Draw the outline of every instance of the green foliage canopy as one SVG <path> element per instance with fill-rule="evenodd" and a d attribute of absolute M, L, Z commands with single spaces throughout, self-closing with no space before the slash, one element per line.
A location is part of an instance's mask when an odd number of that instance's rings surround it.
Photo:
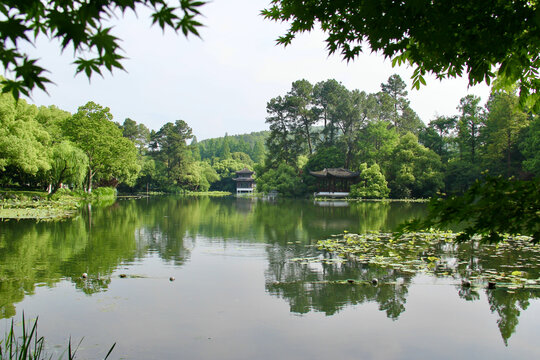
<path fill-rule="evenodd" d="M 28 104 L 24 101 L 16 102 L 10 94 L 2 94 L 0 97 L 0 171 L 4 171 L 6 167 L 11 166 L 18 172 L 34 175 L 39 171 L 47 171 L 50 167 L 47 146 L 50 140 L 50 136 L 35 118 L 37 113 L 37 108 Z"/>
<path fill-rule="evenodd" d="M 389 176 L 391 187 L 393 190 L 392 196 L 396 198 L 423 197 L 428 197 L 434 195 L 442 186 L 442 175 L 440 171 L 441 163 L 438 155 L 420 144 L 414 134 L 408 133 L 401 137 L 398 144 L 393 151 L 391 161 L 389 168 Z"/>
<path fill-rule="evenodd" d="M 387 185 L 387 182 L 379 167 L 376 163 L 368 167 L 366 163 L 362 163 L 359 169 L 360 175 L 360 179 L 359 183 L 351 186 L 350 196 L 354 198 L 371 199 L 383 199 L 388 197 L 390 190 Z"/>
<path fill-rule="evenodd" d="M 70 183 L 78 187 L 81 187 L 86 175 L 88 167 L 88 158 L 84 152 L 68 141 L 62 141 L 62 142 L 54 144 L 51 150 L 51 168 L 49 172 L 49 180 L 52 185 L 51 195 L 57 191 L 62 183 Z"/>
<path fill-rule="evenodd" d="M 119 39 L 112 34 L 112 27 L 107 27 L 106 22 L 120 13 L 124 14 L 128 10 L 136 11 L 140 5 L 151 9 L 152 24 L 157 24 L 162 30 L 171 29 L 176 32 L 180 31 L 186 36 L 192 34 L 199 36 L 198 29 L 202 24 L 196 20 L 200 14 L 199 9 L 206 2 L 198 0 L 180 0 L 176 6 L 165 0 L 74 0 L 70 1 L 58 0 L 49 1 L 37 0 L 9 0 L 0 3 L 2 18 L 0 22 L 0 61 L 11 79 L 1 79 L 2 93 L 10 92 L 17 100 L 21 94 L 28 96 L 31 90 L 37 87 L 44 90 L 50 81 L 44 74 L 48 71 L 37 64 L 39 60 L 31 58 L 20 45 L 24 43 L 35 45 L 41 36 L 58 40 L 63 51 L 71 45 L 75 58 L 76 72 L 86 74 L 89 78 L 94 74 L 101 74 L 103 70 L 123 69 L 121 62 L 124 58 L 120 53 Z"/>
<path fill-rule="evenodd" d="M 193 138 L 192 130 L 184 120 L 176 120 L 175 123 L 166 123 L 156 134 L 154 138 L 154 147 L 157 151 L 158 158 L 165 164 L 167 171 L 167 177 L 170 184 L 180 185 L 184 180 L 182 178 L 188 166 L 192 161 L 191 155 L 186 142 Z"/>
<path fill-rule="evenodd" d="M 499 167 L 500 160 L 504 158 L 505 170 L 499 170 L 500 174 L 506 172 L 506 176 L 509 177 L 516 171 L 512 171 L 512 167 L 516 165 L 513 158 L 516 151 L 516 145 L 523 129 L 529 127 L 528 114 L 519 108 L 517 96 L 511 93 L 497 92 L 493 92 L 491 95 L 487 105 L 489 112 L 486 118 L 485 125 L 481 131 L 481 136 L 485 138 L 486 158 L 490 160 L 492 166 Z"/>
<path fill-rule="evenodd" d="M 438 78 L 468 76 L 470 85 L 485 82 L 489 84 L 497 74 L 499 78 L 498 85 L 504 87 L 519 82 L 522 103 L 540 110 L 540 83 L 537 78 L 540 65 L 540 21 L 538 15 L 538 0 L 496 0 L 492 1 L 470 0 L 425 0 L 403 1 L 353 0 L 336 1 L 332 0 L 309 1 L 299 0 L 272 0 L 272 5 L 262 11 L 264 17 L 271 20 L 289 22 L 290 26 L 286 33 L 276 41 L 281 44 L 289 45 L 297 34 L 312 30 L 318 25 L 326 34 L 327 49 L 331 53 L 340 52 L 345 59 L 352 60 L 361 52 L 366 44 L 375 52 L 381 52 L 386 58 L 392 58 L 394 64 L 409 63 L 415 67 L 413 87 L 419 88 L 421 84 L 425 84 L 424 75 L 429 72 L 436 74 Z"/>
<path fill-rule="evenodd" d="M 519 145 L 522 151 L 526 158 L 523 163 L 525 169 L 531 172 L 536 176 L 540 176 L 540 117 L 536 117 L 536 119 L 531 122 L 530 127 L 527 132 L 524 141 Z"/>
<path fill-rule="evenodd" d="M 108 181 L 113 178 L 117 181 L 130 183 L 134 182 L 140 170 L 140 166 L 137 160 L 137 150 L 134 144 L 129 139 L 122 137 L 122 132 L 112 120 L 112 115 L 108 109 L 89 101 L 86 105 L 79 107 L 78 112 L 65 122 L 63 127 L 66 137 L 83 150 L 88 158 L 87 189 L 90 193 L 93 184 L 94 176 L 99 180 Z"/>
<path fill-rule="evenodd" d="M 265 193 L 272 191 L 277 191 L 281 196 L 290 197 L 300 196 L 304 194 L 305 190 L 304 184 L 302 184 L 301 179 L 298 175 L 298 171 L 292 166 L 285 163 L 280 163 L 276 169 L 269 169 L 256 179 L 258 191 Z"/>
<path fill-rule="evenodd" d="M 425 219 L 417 219 L 403 225 L 399 231 L 415 231 L 436 226 L 450 226 L 458 222 L 466 224 L 465 228 L 456 240 L 461 241 L 470 240 L 475 234 L 480 234 L 485 242 L 500 242 L 502 233 L 519 234 L 523 233 L 532 235 L 535 243 L 540 242 L 540 199 L 538 195 L 540 191 L 540 184 L 538 180 L 532 181 L 507 181 L 500 175 L 499 177 L 489 177 L 483 181 L 477 181 L 461 196 L 451 196 L 444 199 L 440 196 L 433 197 L 429 204 L 430 211 Z"/>

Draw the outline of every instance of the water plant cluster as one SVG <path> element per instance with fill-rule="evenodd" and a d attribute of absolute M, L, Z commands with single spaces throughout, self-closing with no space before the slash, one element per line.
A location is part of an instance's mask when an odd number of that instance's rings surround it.
<path fill-rule="evenodd" d="M 56 220 L 72 216 L 79 207 L 80 201 L 73 197 L 62 197 L 56 200 L 51 199 L 37 195 L 30 197 L 22 195 L 20 196 L 13 196 L 5 197 L 0 200 L 0 219 L 4 220 L 11 219 L 28 219 L 51 220 Z"/>
<path fill-rule="evenodd" d="M 351 259 L 363 263 L 376 265 L 380 267 L 399 270 L 404 273 L 422 273 L 440 277 L 448 277 L 460 280 L 463 286 L 486 286 L 492 282 L 496 287 L 515 288 L 540 289 L 540 273 L 537 265 L 540 261 L 540 246 L 531 242 L 531 238 L 526 236 L 513 236 L 503 235 L 503 241 L 497 244 L 488 244 L 480 242 L 478 238 L 468 243 L 458 243 L 454 241 L 459 234 L 449 231 L 427 231 L 429 232 L 407 233 L 397 237 L 391 233 L 370 232 L 363 234 L 352 234 L 345 232 L 325 240 L 318 241 L 316 246 L 324 252 L 320 257 L 308 259 L 310 261 L 328 262 L 325 256 L 333 256 L 344 261 Z M 306 261 L 306 259 L 292 259 L 292 261 Z"/>
<path fill-rule="evenodd" d="M 36 219 L 42 221 L 52 221 L 70 217 L 74 215 L 82 204 L 90 202 L 94 203 L 105 204 L 114 202 L 116 195 L 115 189 L 103 187 L 96 189 L 93 193 L 89 194 L 82 191 L 72 191 L 68 189 L 59 189 L 53 196 L 49 196 L 46 192 L 38 191 L 0 191 L 0 220 L 5 221 L 11 219 L 21 220 L 24 219 Z"/>

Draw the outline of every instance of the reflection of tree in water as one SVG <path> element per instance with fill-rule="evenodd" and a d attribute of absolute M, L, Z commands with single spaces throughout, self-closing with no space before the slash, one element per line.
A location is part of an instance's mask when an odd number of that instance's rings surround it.
<path fill-rule="evenodd" d="M 58 223 L 38 223 L 28 220 L 17 222 L 3 222 L 0 231 L 0 317 L 10 317 L 15 315 L 15 308 L 13 304 L 22 301 L 25 295 L 34 293 L 36 283 L 43 283 L 49 285 L 53 285 L 65 276 L 62 264 L 86 247 L 86 239 L 81 235 L 84 231 L 84 226 L 80 220 L 70 220 Z M 65 232 L 65 237 L 54 236 L 56 229 Z"/>
<path fill-rule="evenodd" d="M 198 209 L 186 206 L 182 201 L 177 198 L 166 198 L 164 199 L 151 199 L 147 202 L 143 201 L 131 202 L 137 206 L 136 212 L 138 215 L 144 217 L 145 221 L 138 225 L 135 237 L 138 247 L 143 255 L 149 252 L 156 253 L 164 260 L 174 262 L 175 265 L 181 265 L 185 262 L 189 255 L 189 251 L 184 247 L 184 241 L 187 235 L 190 225 L 197 221 L 201 213 Z"/>
<path fill-rule="evenodd" d="M 405 204 L 410 206 L 406 208 L 402 206 L 385 202 L 354 202 L 346 206 L 329 206 L 330 203 L 323 202 L 319 205 L 306 201 L 281 199 L 276 202 L 258 202 L 254 208 L 254 227 L 262 229 L 267 242 L 284 244 L 293 241 L 299 241 L 303 243 L 310 243 L 331 235 L 342 232 L 346 229 L 352 232 L 364 232 L 374 230 L 390 230 L 395 225 L 388 225 L 391 223 L 396 225 L 423 210 L 424 204 Z"/>
<path fill-rule="evenodd" d="M 491 311 L 497 313 L 500 318 L 497 322 L 503 341 L 507 345 L 510 337 L 516 330 L 521 312 L 527 309 L 530 299 L 540 299 L 540 289 L 519 288 L 524 280 L 517 277 L 507 276 L 513 272 L 526 274 L 528 279 L 537 279 L 540 275 L 540 253 L 529 240 L 521 241 L 504 242 L 496 245 L 481 244 L 477 242 L 468 242 L 459 244 L 449 243 L 440 243 L 429 252 L 441 257 L 445 265 L 437 267 L 434 272 L 434 276 L 444 276 L 450 269 L 453 273 L 453 277 L 457 279 L 469 279 L 481 276 L 497 283 L 514 281 L 513 289 L 500 288 L 492 289 L 486 289 L 486 284 L 482 284 L 482 291 L 477 287 L 458 287 L 458 293 L 460 297 L 468 301 L 475 301 L 480 299 L 480 293 L 484 291 L 490 306 Z"/>
<path fill-rule="evenodd" d="M 425 203 L 405 202 L 390 202 L 387 215 L 387 220 L 385 224 L 385 228 L 380 230 L 387 231 L 393 231 L 402 223 L 407 220 L 414 218 L 420 218 L 424 217 L 427 212 L 427 207 Z"/>
<path fill-rule="evenodd" d="M 276 243 L 283 244 L 299 241 L 305 243 L 310 241 L 302 226 L 302 218 L 305 211 L 303 207 L 303 202 L 297 202 L 286 200 L 281 200 L 276 203 L 271 203 L 262 201 L 258 203 L 254 210 L 254 227 L 260 230 L 263 235 L 266 242 L 272 244 Z"/>
<path fill-rule="evenodd" d="M 540 292 L 536 291 L 522 289 L 518 291 L 508 291 L 504 289 L 495 289 L 497 290 L 488 291 L 487 296 L 491 311 L 496 312 L 500 317 L 497 323 L 498 326 L 505 345 L 508 345 L 508 341 L 512 334 L 515 333 L 519 320 L 520 312 L 526 310 L 530 304 L 529 299 L 540 299 Z"/>
<path fill-rule="evenodd" d="M 202 197 L 194 198 L 166 197 L 157 199 L 148 199 L 146 209 L 157 219 L 164 216 L 179 225 L 190 234 L 199 234 L 209 238 L 242 240 L 284 244 L 297 241 L 308 243 L 347 229 L 354 231 L 360 230 L 386 229 L 387 214 L 393 205 L 386 203 L 355 203 L 346 208 L 318 206 L 308 201 L 283 199 L 273 202 L 250 198 L 212 198 Z M 159 226 L 158 232 L 167 232 L 165 221 L 158 220 Z M 399 221 L 407 219 L 406 213 L 397 211 L 394 216 L 400 216 Z"/>
<path fill-rule="evenodd" d="M 164 259 L 173 261 L 177 264 L 182 264 L 189 255 L 183 244 L 187 223 L 180 220 L 189 213 L 189 209 L 177 207 L 165 211 L 162 205 L 149 206 L 145 201 L 125 201 L 106 208 L 91 206 L 83 208 L 80 216 L 60 222 L 38 223 L 33 221 L 3 222 L 0 231 L 0 317 L 7 318 L 15 315 L 15 304 L 23 300 L 25 295 L 34 293 L 36 284 L 45 284 L 51 286 L 63 279 L 71 279 L 75 286 L 86 294 L 90 294 L 106 290 L 110 283 L 110 276 L 120 264 L 145 256 L 150 247 Z M 153 243 L 148 241 L 148 236 L 156 238 Z M 87 279 L 80 278 L 83 273 L 88 273 Z"/>
<path fill-rule="evenodd" d="M 406 298 L 412 276 L 400 271 L 372 264 L 368 265 L 351 261 L 342 264 L 327 262 L 313 263 L 289 260 L 319 255 L 318 251 L 306 245 L 347 229 L 352 232 L 388 228 L 410 216 L 410 211 L 423 211 L 417 204 L 353 203 L 347 208 L 318 207 L 309 202 L 280 200 L 274 203 L 250 199 L 220 199 L 200 198 L 194 199 L 168 197 L 128 201 L 120 201 L 108 208 L 86 207 L 80 217 L 56 223 L 38 223 L 27 221 L 1 223 L 0 232 L 0 317 L 12 317 L 15 313 L 15 304 L 23 300 L 24 296 L 33 293 L 37 283 L 51 286 L 63 279 L 70 278 L 77 288 L 88 294 L 106 290 L 110 284 L 110 277 L 120 264 L 146 257 L 149 252 L 180 266 L 188 259 L 196 234 L 225 241 L 229 239 L 267 242 L 269 263 L 266 278 L 266 290 L 289 301 L 292 312 L 303 314 L 314 310 L 331 315 L 350 305 L 376 301 L 389 318 L 397 319 L 405 309 Z M 530 279 L 540 278 L 540 254 L 527 246 L 515 246 L 508 252 L 502 246 L 481 247 L 470 243 L 458 245 L 443 243 L 424 251 L 420 257 L 436 256 L 441 259 L 432 270 L 435 276 L 452 276 L 457 280 L 490 270 L 498 273 L 516 270 L 525 271 Z M 500 317 L 498 325 L 505 344 L 516 329 L 520 313 L 527 308 L 530 299 L 540 298 L 540 292 L 517 288 L 514 293 L 501 289 L 485 291 L 492 310 Z M 478 300 L 482 291 L 474 287 L 458 287 L 459 296 L 468 300 Z M 346 278 L 368 283 L 374 278 L 379 279 L 379 285 L 342 283 Z M 81 273 L 88 273 L 88 279 L 81 279 Z"/>
<path fill-rule="evenodd" d="M 497 325 L 504 343 L 507 347 L 509 338 L 516 332 L 521 312 L 526 310 L 530 304 L 530 299 L 540 299 L 540 291 L 531 289 L 515 289 L 511 290 L 505 289 L 493 289 L 489 290 L 485 290 L 487 300 L 490 305 L 490 310 L 498 315 Z M 475 300 L 479 300 L 480 296 L 478 289 L 468 287 L 459 289 L 459 296 L 468 301 Z"/>
<path fill-rule="evenodd" d="M 540 277 L 540 253 L 529 241 L 521 241 L 508 244 L 490 245 L 485 245 L 474 242 L 469 242 L 453 246 L 452 251 L 446 253 L 460 260 L 457 264 L 457 272 L 461 278 L 468 278 L 472 275 L 479 274 L 506 274 L 516 271 L 521 271 L 526 274 L 528 279 L 536 279 Z M 516 289 L 502 289 L 484 290 L 492 312 L 496 312 L 500 318 L 497 322 L 503 340 L 506 346 L 510 337 L 516 330 L 521 312 L 527 309 L 530 299 L 540 299 L 540 290 L 518 288 L 521 280 L 517 280 Z M 472 288 L 460 288 L 459 295 L 466 300 L 476 300 L 480 299 L 479 290 Z"/>
<path fill-rule="evenodd" d="M 378 302 L 380 311 L 385 311 L 389 318 L 396 320 L 405 309 L 405 302 L 412 276 L 396 270 L 372 266 L 351 261 L 341 263 L 322 261 L 315 262 L 303 261 L 290 261 L 295 258 L 309 258 L 319 254 L 314 250 L 306 250 L 304 246 L 284 247 L 277 244 L 268 248 L 269 267 L 266 273 L 266 288 L 269 293 L 286 299 L 290 305 L 291 312 L 304 314 L 313 310 L 323 312 L 327 315 L 332 315 L 338 312 L 346 306 L 360 304 L 368 302 Z M 372 279 L 378 279 L 379 283 L 377 286 L 371 284 Z M 355 284 L 347 284 L 347 279 L 355 279 Z"/>

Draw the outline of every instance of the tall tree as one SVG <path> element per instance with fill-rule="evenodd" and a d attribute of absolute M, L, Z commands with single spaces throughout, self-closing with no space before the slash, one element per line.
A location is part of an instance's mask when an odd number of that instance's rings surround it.
<path fill-rule="evenodd" d="M 265 121 L 270 126 L 270 134 L 266 141 L 266 145 L 268 149 L 268 160 L 272 163 L 279 163 L 284 162 L 295 167 L 298 158 L 302 150 L 300 138 L 291 132 L 292 125 L 291 120 L 288 114 L 288 104 L 285 98 L 279 96 L 270 100 L 267 105 L 267 110 L 268 116 Z"/>
<path fill-rule="evenodd" d="M 87 181 L 87 191 L 92 192 L 94 177 L 105 182 L 112 181 L 113 186 L 118 181 L 133 183 L 140 169 L 137 159 L 137 149 L 131 141 L 123 137 L 121 131 L 115 123 L 109 109 L 93 102 L 89 102 L 85 105 L 78 108 L 78 112 L 70 119 L 66 120 L 63 127 L 66 137 L 83 150 L 88 158 Z"/>
<path fill-rule="evenodd" d="M 123 136 L 129 139 L 136 145 L 138 149 L 140 154 L 144 153 L 150 141 L 150 131 L 143 123 L 139 124 L 135 121 L 129 118 L 126 118 L 121 126 Z"/>
<path fill-rule="evenodd" d="M 391 116 L 391 120 L 394 126 L 401 133 L 411 132 L 417 135 L 421 128 L 425 127 L 423 123 L 415 112 L 410 107 L 410 102 L 407 97 L 408 93 L 406 89 L 406 84 L 399 75 L 395 74 L 390 76 L 387 83 L 381 84 L 381 89 L 383 93 L 387 94 L 389 99 L 391 99 L 391 106 L 394 108 Z"/>
<path fill-rule="evenodd" d="M 479 97 L 472 95 L 468 95 L 460 100 L 460 104 L 458 107 L 461 113 L 457 126 L 458 126 L 458 131 L 457 140 L 460 147 L 460 155 L 463 159 L 464 154 L 468 154 L 470 157 L 470 161 L 472 164 L 476 163 L 477 151 L 479 144 L 480 129 L 484 123 L 484 114 L 480 105 L 479 104 L 481 100 Z"/>
<path fill-rule="evenodd" d="M 420 142 L 425 146 L 436 152 L 444 162 L 448 161 L 450 154 L 449 146 L 454 140 L 451 136 L 455 129 L 458 120 L 457 116 L 439 116 L 434 119 L 418 134 Z"/>
<path fill-rule="evenodd" d="M 439 116 L 433 120 L 429 122 L 429 127 L 435 129 L 438 133 L 440 137 L 449 136 L 455 128 L 458 120 L 457 116 Z"/>
<path fill-rule="evenodd" d="M 291 90 L 286 94 L 286 103 L 288 106 L 288 115 L 291 117 L 290 122 L 292 127 L 291 131 L 301 137 L 305 138 L 307 143 L 309 154 L 312 154 L 314 150 L 313 137 L 314 139 L 313 129 L 313 125 L 318 121 L 318 117 L 316 113 L 316 108 L 313 108 L 313 101 L 312 97 L 313 85 L 306 80 L 300 80 L 293 82 Z"/>
<path fill-rule="evenodd" d="M 404 109 L 409 106 L 409 102 L 407 98 L 408 93 L 406 89 L 406 84 L 399 75 L 395 74 L 390 76 L 386 83 L 381 84 L 381 89 L 384 93 L 388 94 L 393 101 L 393 122 L 395 127 L 398 128 L 399 126 L 399 120 L 402 115 Z"/>
<path fill-rule="evenodd" d="M 313 96 L 314 104 L 318 109 L 319 120 L 323 120 L 323 129 L 322 133 L 324 137 L 323 141 L 331 146 L 335 144 L 335 139 L 337 135 L 337 131 L 336 126 L 330 114 L 333 112 L 338 103 L 340 94 L 343 93 L 344 86 L 336 81 L 335 79 L 329 79 L 331 80 L 322 81 L 316 84 L 313 89 Z"/>
<path fill-rule="evenodd" d="M 518 107 L 518 99 L 516 95 L 502 92 L 493 92 L 486 106 L 488 110 L 485 126 L 482 130 L 483 137 L 486 144 L 486 156 L 497 163 L 502 158 L 506 164 L 506 176 L 517 175 L 517 171 L 512 171 L 512 155 L 516 150 L 517 141 L 523 129 L 528 126 L 528 115 Z"/>
<path fill-rule="evenodd" d="M 370 101 L 375 103 L 371 106 L 372 110 L 370 118 L 374 121 L 384 121 L 391 122 L 393 118 L 393 114 L 394 110 L 393 105 L 393 100 L 390 95 L 382 91 L 371 95 Z"/>
<path fill-rule="evenodd" d="M 193 138 L 192 130 L 184 120 L 176 120 L 174 124 L 170 122 L 163 125 L 161 129 L 157 132 L 155 140 L 157 144 L 159 157 L 165 165 L 167 173 L 167 177 L 171 184 L 178 185 L 182 185 L 182 180 L 192 160 L 186 141 Z"/>
<path fill-rule="evenodd" d="M 366 103 L 368 98 L 366 93 L 356 90 L 350 91 L 343 87 L 337 106 L 332 113 L 333 121 L 341 132 L 340 141 L 344 144 L 345 152 L 345 167 L 349 168 L 352 164 L 356 152 L 359 130 L 366 125 L 368 115 Z"/>

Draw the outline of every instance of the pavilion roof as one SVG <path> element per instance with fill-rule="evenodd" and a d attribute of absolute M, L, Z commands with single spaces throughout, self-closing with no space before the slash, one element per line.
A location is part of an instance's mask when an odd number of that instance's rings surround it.
<path fill-rule="evenodd" d="M 254 171 L 252 171 L 245 167 L 241 170 L 237 171 L 236 172 L 237 175 L 248 174 L 250 175 L 254 173 Z"/>
<path fill-rule="evenodd" d="M 309 173 L 313 176 L 320 178 L 331 177 L 348 179 L 350 178 L 354 178 L 359 176 L 359 172 L 353 172 L 343 168 L 332 168 L 326 169 L 326 168 L 320 171 L 309 171 Z"/>

